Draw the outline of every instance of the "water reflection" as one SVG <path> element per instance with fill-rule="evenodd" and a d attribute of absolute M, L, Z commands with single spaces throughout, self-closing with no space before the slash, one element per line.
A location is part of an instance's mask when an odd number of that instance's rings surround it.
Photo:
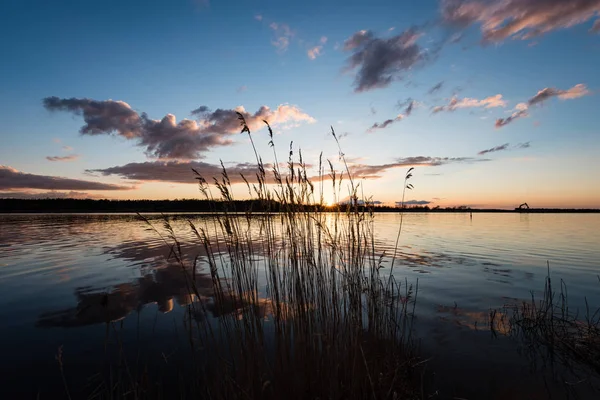
<path fill-rule="evenodd" d="M 257 308 L 253 310 L 255 314 L 266 318 L 274 310 L 269 301 L 254 294 L 240 297 L 227 290 L 227 279 L 222 279 L 216 286 L 211 275 L 202 269 L 206 264 L 207 248 L 188 242 L 183 242 L 178 250 L 171 249 L 164 243 L 149 244 L 144 241 L 131 241 L 111 246 L 104 246 L 104 253 L 117 259 L 127 261 L 129 266 L 138 266 L 142 277 L 107 287 L 82 286 L 75 289 L 76 307 L 40 314 L 36 322 L 36 327 L 60 327 L 67 328 L 119 321 L 148 304 L 156 304 L 160 313 L 169 313 L 174 309 L 175 303 L 181 307 L 192 305 L 191 314 L 195 319 L 204 319 L 207 312 L 214 318 L 232 314 L 240 315 L 252 304 Z M 260 239 L 251 243 L 248 254 L 255 259 L 262 256 L 263 247 Z M 220 250 L 215 247 L 213 256 L 220 254 Z M 279 311 L 290 312 L 280 305 Z M 216 287 L 222 288 L 218 293 L 214 292 Z M 177 251 L 178 258 L 174 256 L 172 251 Z M 221 261 L 227 263 L 224 257 Z"/>
<path fill-rule="evenodd" d="M 117 321 L 123 319 L 131 312 L 151 303 L 157 304 L 159 311 L 166 313 L 172 311 L 174 306 L 174 301 L 181 306 L 189 305 L 194 299 L 195 295 L 190 294 L 189 286 L 192 281 L 191 271 L 175 264 L 170 264 L 166 266 L 156 269 L 155 273 L 146 275 L 132 282 L 119 284 L 108 290 L 102 290 L 90 287 L 78 288 L 75 292 L 77 307 L 59 311 L 40 314 L 36 325 L 40 327 L 73 327 Z M 197 275 L 194 282 L 199 291 L 207 297 L 212 296 L 212 281 L 210 277 L 205 275 Z"/>

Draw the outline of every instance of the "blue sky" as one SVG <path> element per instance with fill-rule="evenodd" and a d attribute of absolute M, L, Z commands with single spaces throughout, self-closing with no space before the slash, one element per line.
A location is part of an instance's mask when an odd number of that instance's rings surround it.
<path fill-rule="evenodd" d="M 563 3 L 550 0 L 460 0 L 409 2 L 387 1 L 356 2 L 192 1 L 63 1 L 6 1 L 0 7 L 0 66 L 0 104 L 4 121 L 0 128 L 0 197 L 15 197 L 199 198 L 190 167 L 202 167 L 210 174 L 222 159 L 231 169 L 254 160 L 247 136 L 237 134 L 234 109 L 244 106 L 260 153 L 270 162 L 268 138 L 260 120 L 265 116 L 274 126 L 279 159 L 285 160 L 290 140 L 303 151 L 306 162 L 317 164 L 320 151 L 341 170 L 336 144 L 328 133 L 333 125 L 353 171 L 372 198 L 392 205 L 401 198 L 402 176 L 411 165 L 416 168 L 409 200 L 421 200 L 442 206 L 513 207 L 524 201 L 539 207 L 600 207 L 599 129 L 594 113 L 599 108 L 600 66 L 599 0 L 575 0 Z M 158 123 L 169 113 L 176 117 L 173 126 Z M 243 198 L 247 190 L 235 184 L 237 197 Z M 128 116 L 129 135 L 124 131 L 123 112 Z M 207 110 L 191 114 L 202 105 Z"/>

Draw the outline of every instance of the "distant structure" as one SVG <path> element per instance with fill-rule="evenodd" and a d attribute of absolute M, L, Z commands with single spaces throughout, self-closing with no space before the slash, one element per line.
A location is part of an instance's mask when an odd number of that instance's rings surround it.
<path fill-rule="evenodd" d="M 522 212 L 530 209 L 529 205 L 525 202 L 525 203 L 520 204 L 518 208 L 515 208 L 515 210 Z"/>

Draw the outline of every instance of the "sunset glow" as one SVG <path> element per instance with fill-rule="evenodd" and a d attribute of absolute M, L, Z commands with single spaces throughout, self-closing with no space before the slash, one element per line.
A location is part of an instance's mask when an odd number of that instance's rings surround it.
<path fill-rule="evenodd" d="M 0 46 L 6 58 L 0 82 L 4 122 L 0 130 L 0 198 L 57 197 L 127 199 L 200 198 L 192 167 L 210 182 L 221 173 L 221 160 L 233 179 L 233 191 L 238 200 L 250 197 L 241 177 L 254 178 L 256 159 L 247 133 L 242 134 L 236 111 L 245 117 L 257 150 L 265 163 L 286 162 L 291 144 L 294 162 L 298 163 L 300 151 L 315 184 L 319 182 L 319 157 L 322 153 L 325 201 L 333 203 L 329 161 L 338 175 L 347 170 L 330 129 L 334 128 L 350 172 L 365 194 L 378 204 L 393 205 L 402 197 L 403 177 L 408 168 L 415 167 L 413 186 L 406 200 L 415 204 L 446 207 L 512 208 L 525 201 L 539 207 L 600 208 L 600 144 L 594 110 L 599 109 L 600 66 L 599 4 L 580 1 L 565 9 L 561 2 L 448 0 L 414 3 L 385 0 L 346 7 L 315 2 L 271 5 L 239 2 L 236 6 L 189 0 L 172 5 L 165 20 L 163 5 L 132 2 L 113 4 L 121 10 L 113 16 L 110 5 L 98 10 L 84 3 L 70 6 L 42 2 L 34 8 L 17 1 L 3 6 L 6 23 L 2 24 Z M 273 128 L 272 148 L 264 119 Z M 347 196 L 346 182 L 339 188 L 341 197 Z M 267 182 L 274 183 L 270 169 Z M 111 29 L 103 25 L 110 18 Z"/>

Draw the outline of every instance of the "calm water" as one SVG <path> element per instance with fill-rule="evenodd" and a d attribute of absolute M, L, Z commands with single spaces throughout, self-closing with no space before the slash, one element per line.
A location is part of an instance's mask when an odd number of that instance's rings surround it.
<path fill-rule="evenodd" d="M 144 341 L 164 355 L 165 361 L 181 347 L 173 333 L 180 330 L 186 304 L 191 301 L 177 268 L 168 261 L 169 249 L 158 235 L 133 215 L 0 215 L 0 337 L 5 345 L 2 357 L 2 375 L 8 383 L 0 389 L 15 398 L 29 398 L 41 393 L 43 399 L 62 389 L 55 354 L 61 345 L 66 374 L 74 380 L 90 377 L 100 369 L 107 327 L 105 320 L 119 321 L 123 340 Z M 486 326 L 489 309 L 531 298 L 531 292 L 542 293 L 548 262 L 555 283 L 562 279 L 567 283 L 570 307 L 583 307 L 586 298 L 591 308 L 600 308 L 600 214 L 474 214 L 423 214 L 405 215 L 398 262 L 393 270 L 396 277 L 414 284 L 419 281 L 416 328 L 425 355 L 430 356 L 429 368 L 435 371 L 435 384 L 442 388 L 440 398 L 458 396 L 469 398 L 546 398 L 542 373 L 532 371 L 526 358 L 520 355 L 512 341 L 493 338 Z M 400 216 L 395 214 L 379 214 L 375 219 L 377 250 L 392 254 Z M 174 223 L 186 255 L 202 259 L 203 251 L 193 240 L 182 217 Z M 200 274 L 199 281 L 208 299 L 210 292 L 211 280 Z M 111 298 L 109 310 L 99 306 L 106 292 Z M 211 217 L 185 216 L 195 220 Z"/>

